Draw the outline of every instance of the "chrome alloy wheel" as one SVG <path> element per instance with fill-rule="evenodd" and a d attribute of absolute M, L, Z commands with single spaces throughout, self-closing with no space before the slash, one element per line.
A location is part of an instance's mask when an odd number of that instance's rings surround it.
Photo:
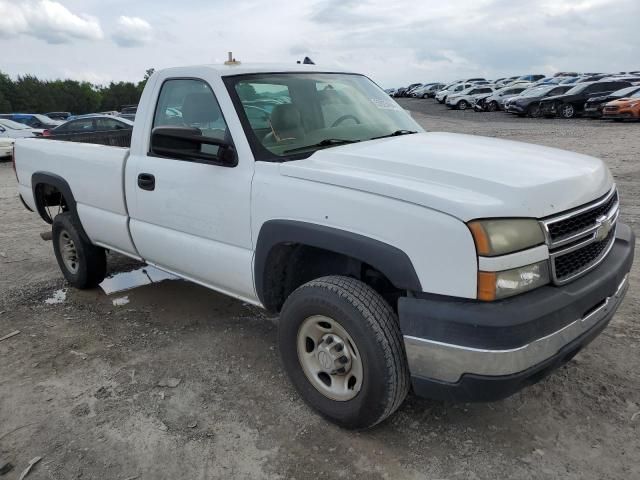
<path fill-rule="evenodd" d="M 61 257 L 65 266 L 71 274 L 75 274 L 78 272 L 79 266 L 77 250 L 74 242 L 66 230 L 61 230 L 59 237 L 59 241 Z"/>
<path fill-rule="evenodd" d="M 562 116 L 565 118 L 572 118 L 574 115 L 574 109 L 573 105 L 569 104 L 567 104 L 562 107 Z"/>
<path fill-rule="evenodd" d="M 303 321 L 298 331 L 297 340 L 297 351 L 299 361 L 307 378 L 316 389 L 325 396 L 335 401 L 347 401 L 353 399 L 359 392 L 362 386 L 363 376 L 362 360 L 354 341 L 344 328 L 334 319 L 320 315 L 316 315 L 307 318 Z"/>

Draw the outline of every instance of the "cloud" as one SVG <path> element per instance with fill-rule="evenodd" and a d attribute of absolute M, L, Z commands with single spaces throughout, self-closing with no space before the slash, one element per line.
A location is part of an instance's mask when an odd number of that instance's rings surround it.
<path fill-rule="evenodd" d="M 112 37 L 115 43 L 121 47 L 128 48 L 142 46 L 151 42 L 153 30 L 151 26 L 146 20 L 136 17 L 120 16 L 118 20 L 116 30 Z"/>
<path fill-rule="evenodd" d="M 104 37 L 99 21 L 95 18 L 87 15 L 73 13 L 60 3 L 50 0 L 23 0 L 19 2 L 11 2 L 4 0 L 0 0 L 0 37 L 9 38 L 25 35 L 31 36 L 52 44 L 68 43 L 75 39 L 88 40 L 98 40 Z"/>
<path fill-rule="evenodd" d="M 329 0 L 321 3 L 321 7 L 316 10 L 311 16 L 311 21 L 321 24 L 328 24 L 351 25 L 364 24 L 380 20 L 375 14 L 371 13 L 372 7 L 368 2 L 357 0 Z"/>
<path fill-rule="evenodd" d="M 40 0 L 0 0 L 0 34 L 14 37 L 2 41 L 1 69 L 12 75 L 31 73 L 47 76 L 60 76 L 62 69 L 73 69 L 74 76 L 87 77 L 82 72 L 96 72 L 116 80 L 139 80 L 147 67 L 160 68 L 225 60 L 228 49 L 243 62 L 276 62 L 293 64 L 307 54 L 322 68 L 340 67 L 365 74 L 385 86 L 477 76 L 493 78 L 530 73 L 552 74 L 559 70 L 616 72 L 640 69 L 638 49 L 640 37 L 637 21 L 640 16 L 640 0 L 535 0 L 527 2 L 508 0 L 310 0 L 271 0 L 267 9 L 262 0 L 183 0 L 179 2 L 159 2 L 155 0 L 59 0 L 83 22 L 79 10 L 100 19 L 108 40 L 99 42 L 75 41 L 72 50 L 66 45 L 49 45 L 35 39 L 38 34 L 20 35 L 34 20 L 26 21 L 22 5 L 41 5 Z M 162 48 L 122 48 L 142 45 L 162 40 Z"/>

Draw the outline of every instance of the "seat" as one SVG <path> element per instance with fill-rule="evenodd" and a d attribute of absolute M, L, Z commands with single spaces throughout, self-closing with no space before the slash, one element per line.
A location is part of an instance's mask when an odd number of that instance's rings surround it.
<path fill-rule="evenodd" d="M 297 107 L 292 104 L 281 104 L 275 106 L 271 113 L 269 121 L 272 131 L 265 136 L 263 140 L 263 145 L 274 145 L 286 141 L 301 139 L 305 137 L 301 114 Z"/>

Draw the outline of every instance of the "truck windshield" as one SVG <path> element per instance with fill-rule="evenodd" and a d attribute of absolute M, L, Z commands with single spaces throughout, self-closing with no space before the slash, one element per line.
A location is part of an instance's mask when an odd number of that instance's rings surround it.
<path fill-rule="evenodd" d="M 232 97 L 256 160 L 278 161 L 308 157 L 317 150 L 383 137 L 415 133 L 423 130 L 400 106 L 369 79 L 361 75 L 321 73 L 276 73 L 272 74 L 257 74 L 226 77 L 225 82 Z"/>

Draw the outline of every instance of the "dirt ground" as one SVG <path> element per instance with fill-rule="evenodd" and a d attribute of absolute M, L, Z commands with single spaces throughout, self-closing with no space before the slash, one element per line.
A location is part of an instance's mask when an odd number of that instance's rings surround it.
<path fill-rule="evenodd" d="M 0 459 L 16 465 L 3 479 L 15 480 L 33 457 L 42 457 L 27 479 L 136 479 L 289 478 L 446 479 L 640 479 L 640 267 L 636 261 L 627 298 L 609 328 L 571 362 L 540 383 L 504 401 L 490 404 L 448 404 L 409 397 L 396 415 L 372 431 L 357 433 L 341 430 L 318 417 L 300 400 L 282 372 L 275 347 L 277 322 L 259 310 L 187 282 L 165 281 L 107 297 L 100 289 L 83 292 L 67 289 L 53 257 L 51 242 L 42 241 L 39 234 L 48 228 L 36 215 L 28 213 L 16 200 L 15 178 L 10 164 L 0 163 L 0 337 L 19 329 L 21 334 L 0 342 Z M 617 124 L 595 121 L 530 120 L 513 118 L 501 113 L 452 112 L 430 100 L 401 101 L 428 130 L 463 132 L 532 142 L 599 156 L 609 164 L 621 191 L 622 219 L 638 231 L 640 215 L 640 124 Z M 110 256 L 111 271 L 131 270 L 139 265 L 114 255 Z M 112 300 L 126 296 L 130 303 L 115 306 Z"/>

